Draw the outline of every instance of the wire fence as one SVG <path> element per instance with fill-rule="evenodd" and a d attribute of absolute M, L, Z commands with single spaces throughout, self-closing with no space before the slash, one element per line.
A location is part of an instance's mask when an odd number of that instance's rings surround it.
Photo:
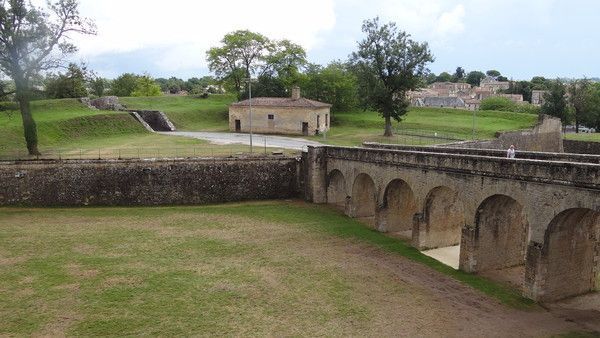
<path fill-rule="evenodd" d="M 369 140 L 375 142 L 396 144 L 409 145 L 431 145 L 463 141 L 465 139 L 453 134 L 433 131 L 402 129 L 400 128 L 395 131 L 394 137 L 382 137 L 377 139 Z"/>
<path fill-rule="evenodd" d="M 266 156 L 281 156 L 297 154 L 300 150 L 295 151 L 286 149 L 271 148 L 264 146 L 254 146 L 251 150 L 250 146 L 242 145 L 224 145 L 222 146 L 182 147 L 173 148 L 157 147 L 148 147 L 90 148 L 48 149 L 42 150 L 40 155 L 30 155 L 24 150 L 5 151 L 0 154 L 0 160 L 5 161 L 34 160 L 90 160 L 113 159 L 148 159 L 171 158 L 195 158 L 218 157 L 244 157 L 255 156 L 259 157 Z"/>

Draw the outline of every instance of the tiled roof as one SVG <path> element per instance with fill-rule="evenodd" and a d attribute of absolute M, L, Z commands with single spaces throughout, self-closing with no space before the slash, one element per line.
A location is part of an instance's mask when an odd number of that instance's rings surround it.
<path fill-rule="evenodd" d="M 331 105 L 326 103 L 321 102 L 304 98 L 295 99 L 289 98 L 256 97 L 258 98 L 252 98 L 252 106 L 271 107 L 284 107 L 317 108 L 322 108 L 331 107 Z M 231 106 L 249 106 L 249 100 L 245 100 L 231 104 Z"/>

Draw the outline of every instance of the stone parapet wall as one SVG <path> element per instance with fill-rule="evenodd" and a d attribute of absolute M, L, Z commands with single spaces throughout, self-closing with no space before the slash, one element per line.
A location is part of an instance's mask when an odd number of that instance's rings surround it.
<path fill-rule="evenodd" d="M 564 147 L 564 151 L 568 153 L 582 154 L 599 155 L 600 157 L 600 142 L 581 141 L 573 140 L 568 140 L 564 139 L 563 142 Z"/>
<path fill-rule="evenodd" d="M 513 144 L 517 150 L 548 152 L 563 152 L 562 125 L 559 119 L 551 117 L 543 114 L 534 128 L 530 130 L 503 132 L 498 132 L 495 139 L 491 140 L 469 141 L 459 142 L 443 145 L 443 147 L 473 148 L 482 149 L 507 149 Z"/>
<path fill-rule="evenodd" d="M 368 148 L 411 151 L 452 154 L 456 154 L 505 158 L 507 154 L 506 150 L 490 149 L 464 148 L 450 148 L 431 146 L 412 146 L 389 144 L 385 144 L 370 142 L 366 142 L 362 145 Z M 560 161 L 584 163 L 591 163 L 600 164 L 600 155 L 594 155 L 567 153 L 556 153 L 542 152 L 524 151 L 516 150 L 516 158 L 521 159 L 526 159 L 552 161 Z"/>
<path fill-rule="evenodd" d="M 108 206 L 208 204 L 248 200 L 280 199 L 298 196 L 298 171 L 299 161 L 295 158 L 269 158 L 223 159 L 135 160 L 47 161 L 0 162 L 0 205 L 47 206 L 73 206 L 96 205 Z"/>

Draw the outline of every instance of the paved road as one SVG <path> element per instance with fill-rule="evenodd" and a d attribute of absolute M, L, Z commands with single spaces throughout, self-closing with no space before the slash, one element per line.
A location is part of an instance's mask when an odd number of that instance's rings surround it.
<path fill-rule="evenodd" d="M 209 141 L 214 144 L 241 144 L 250 145 L 250 138 L 249 134 L 221 132 L 198 132 L 176 131 L 174 132 L 159 132 L 159 134 L 174 136 L 179 136 L 200 139 Z M 306 146 L 317 146 L 322 145 L 321 143 L 300 138 L 295 138 L 271 135 L 253 134 L 253 146 L 262 147 L 265 145 L 265 138 L 267 147 L 300 150 L 306 149 Z"/>

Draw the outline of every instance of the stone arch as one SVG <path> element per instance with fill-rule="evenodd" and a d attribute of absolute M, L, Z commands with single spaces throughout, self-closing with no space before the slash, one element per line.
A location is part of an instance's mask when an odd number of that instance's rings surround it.
<path fill-rule="evenodd" d="M 560 299 L 589 292 L 600 288 L 600 245 L 599 241 L 600 233 L 600 212 L 589 209 L 579 208 L 564 210 L 554 217 L 546 231 L 541 254 L 541 260 L 546 269 L 541 269 L 544 274 L 542 285 L 543 290 L 540 299 L 547 301 Z"/>
<path fill-rule="evenodd" d="M 413 235 L 413 245 L 421 250 L 452 246 L 460 244 L 462 229 L 465 223 L 464 210 L 464 206 L 456 191 L 446 186 L 439 186 L 432 189 L 428 194 L 425 200 L 423 210 L 420 219 L 414 224 Z"/>
<path fill-rule="evenodd" d="M 504 195 L 494 195 L 485 199 L 479 206 L 476 212 L 474 223 L 475 227 L 475 259 L 477 262 L 477 271 L 481 271 L 506 268 L 512 267 L 524 264 L 527 245 L 527 238 L 529 229 L 529 225 L 522 205 L 510 196 Z"/>
<path fill-rule="evenodd" d="M 334 169 L 329 174 L 327 178 L 327 203 L 333 205 L 337 208 L 344 210 L 347 196 L 346 183 L 345 177 L 340 170 Z"/>
<path fill-rule="evenodd" d="M 379 225 L 379 230 L 398 234 L 405 237 L 412 238 L 413 219 L 414 214 L 418 212 L 414 192 L 406 181 L 399 179 L 393 179 L 386 187 L 383 197 L 382 209 L 380 210 Z"/>
<path fill-rule="evenodd" d="M 370 225 L 374 225 L 377 205 L 376 192 L 376 187 L 372 178 L 368 174 L 362 173 L 355 178 L 352 189 L 351 202 L 351 216 L 362 220 Z"/>

